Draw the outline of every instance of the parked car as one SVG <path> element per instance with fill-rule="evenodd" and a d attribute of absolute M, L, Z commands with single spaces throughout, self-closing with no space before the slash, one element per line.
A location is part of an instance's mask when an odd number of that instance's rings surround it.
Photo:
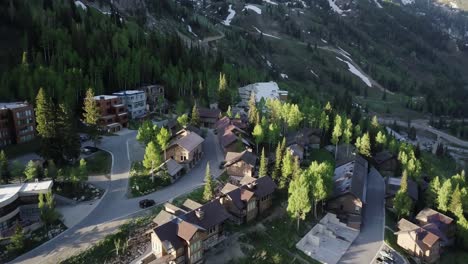
<path fill-rule="evenodd" d="M 146 199 L 139 201 L 139 207 L 142 208 L 147 208 L 155 205 L 155 201 L 151 199 Z"/>
<path fill-rule="evenodd" d="M 99 148 L 94 147 L 90 146 L 85 146 L 87 147 L 83 147 L 81 151 L 84 154 L 91 154 L 96 152 L 99 151 Z"/>

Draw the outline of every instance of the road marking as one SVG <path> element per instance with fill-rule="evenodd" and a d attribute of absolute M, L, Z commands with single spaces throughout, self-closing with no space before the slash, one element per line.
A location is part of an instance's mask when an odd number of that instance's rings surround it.
<path fill-rule="evenodd" d="M 129 162 L 130 162 L 130 158 L 129 145 L 129 140 L 131 139 L 127 139 L 126 144 L 127 157 Z"/>

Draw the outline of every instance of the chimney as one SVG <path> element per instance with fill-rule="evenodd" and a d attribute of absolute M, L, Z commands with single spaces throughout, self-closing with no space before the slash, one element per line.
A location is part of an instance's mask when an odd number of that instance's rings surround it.
<path fill-rule="evenodd" d="M 251 182 L 247 184 L 247 187 L 252 190 L 255 189 L 255 188 L 257 184 L 255 181 L 253 182 Z"/>
<path fill-rule="evenodd" d="M 196 209 L 195 212 L 196 215 L 199 220 L 203 220 L 204 216 L 204 212 L 199 208 L 200 209 Z"/>

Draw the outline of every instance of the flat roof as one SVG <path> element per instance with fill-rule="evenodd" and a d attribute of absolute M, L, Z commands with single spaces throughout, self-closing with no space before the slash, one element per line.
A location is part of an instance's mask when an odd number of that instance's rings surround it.
<path fill-rule="evenodd" d="M 103 100 L 101 99 L 107 100 L 119 98 L 117 96 L 113 95 L 100 95 L 92 97 L 95 99 L 93 100 Z"/>
<path fill-rule="evenodd" d="M 14 109 L 28 106 L 29 104 L 22 102 L 0 102 L 0 109 Z"/>
<path fill-rule="evenodd" d="M 7 201 L 13 197 L 19 194 L 24 194 L 37 193 L 45 191 L 47 191 L 51 188 L 53 184 L 52 180 L 49 181 L 35 182 L 24 183 L 20 184 L 15 184 L 1 185 L 0 188 L 0 204 Z"/>
<path fill-rule="evenodd" d="M 135 94 L 144 93 L 144 91 L 142 90 L 127 90 L 125 91 L 115 92 L 112 94 L 117 95 L 131 95 Z"/>

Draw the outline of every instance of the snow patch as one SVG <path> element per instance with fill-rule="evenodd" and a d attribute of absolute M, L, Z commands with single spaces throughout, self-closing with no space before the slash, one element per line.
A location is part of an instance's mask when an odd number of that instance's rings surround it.
<path fill-rule="evenodd" d="M 322 39 L 321 40 L 322 42 L 326 44 L 328 43 L 326 40 Z"/>
<path fill-rule="evenodd" d="M 269 4 L 276 5 L 277 5 L 279 4 L 270 0 L 263 0 L 263 2 L 265 2 Z"/>
<path fill-rule="evenodd" d="M 402 4 L 405 5 L 414 4 L 415 2 L 415 0 L 401 0 Z"/>
<path fill-rule="evenodd" d="M 188 29 L 188 31 L 196 37 L 198 38 L 198 35 L 193 32 L 191 26 L 189 25 L 187 25 Z"/>
<path fill-rule="evenodd" d="M 348 70 L 352 73 L 360 78 L 368 87 L 372 87 L 372 84 L 368 77 L 367 77 L 361 72 L 352 64 L 349 62 L 338 57 L 335 57 L 340 61 L 345 62 L 348 66 Z"/>
<path fill-rule="evenodd" d="M 288 79 L 289 78 L 287 74 L 283 73 L 281 73 L 280 76 L 284 79 Z"/>
<path fill-rule="evenodd" d="M 236 11 L 232 9 L 232 4 L 230 4 L 229 7 L 228 11 L 229 13 L 226 19 L 223 21 L 221 23 L 227 26 L 230 26 L 231 22 L 236 14 Z"/>
<path fill-rule="evenodd" d="M 377 1 L 379 0 L 374 0 L 374 1 L 378 8 L 383 8 L 382 5 Z"/>
<path fill-rule="evenodd" d="M 84 10 L 88 9 L 87 8 L 85 4 L 80 1 L 76 1 L 74 2 L 75 6 L 79 7 Z"/>
<path fill-rule="evenodd" d="M 262 14 L 262 10 L 258 7 L 250 4 L 249 4 L 245 5 L 245 6 L 243 10 L 251 10 L 260 15 Z"/>
<path fill-rule="evenodd" d="M 344 11 L 338 7 L 334 1 L 336 0 L 328 0 L 330 6 L 334 12 L 340 14 L 340 15 L 343 14 Z"/>
<path fill-rule="evenodd" d="M 318 74 L 316 74 L 311 68 L 310 72 L 318 78 L 319 77 Z"/>
<path fill-rule="evenodd" d="M 265 36 L 278 39 L 282 39 L 281 38 L 273 35 L 267 34 L 258 29 L 257 27 L 253 26 L 254 29 L 259 33 L 263 34 Z"/>

